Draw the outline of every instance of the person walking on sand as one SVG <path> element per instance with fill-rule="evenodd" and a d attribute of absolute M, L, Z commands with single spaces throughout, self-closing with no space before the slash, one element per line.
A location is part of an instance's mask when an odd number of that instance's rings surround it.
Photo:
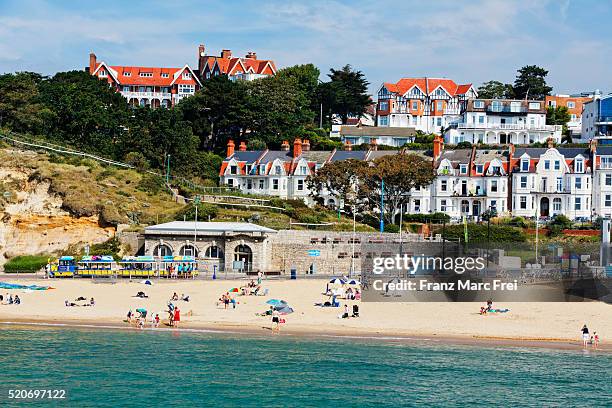
<path fill-rule="evenodd" d="M 278 311 L 279 310 L 273 310 L 272 313 L 272 332 L 279 332 L 280 330 L 280 315 Z"/>
<path fill-rule="evenodd" d="M 154 320 L 154 327 L 157 328 L 159 327 L 160 319 L 159 314 L 156 314 Z"/>
<path fill-rule="evenodd" d="M 179 327 L 180 319 L 180 310 L 177 306 L 174 311 L 174 327 L 178 328 Z"/>
<path fill-rule="evenodd" d="M 590 339 L 589 335 L 589 331 L 586 324 L 584 324 L 582 329 L 581 330 L 582 333 L 583 347 L 585 347 L 587 346 Z"/>
<path fill-rule="evenodd" d="M 130 309 L 127 314 L 127 322 L 130 323 L 131 323 L 132 316 L 132 312 L 131 309 Z"/>
<path fill-rule="evenodd" d="M 593 344 L 595 348 L 598 348 L 599 342 L 599 336 L 596 331 L 595 333 L 594 331 L 594 337 Z"/>
<path fill-rule="evenodd" d="M 258 273 L 257 284 L 258 286 L 262 284 L 263 273 L 260 270 Z"/>

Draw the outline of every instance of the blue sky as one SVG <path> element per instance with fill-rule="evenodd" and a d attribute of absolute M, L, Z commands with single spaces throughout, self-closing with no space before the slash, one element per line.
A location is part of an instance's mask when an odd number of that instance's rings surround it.
<path fill-rule="evenodd" d="M 109 0 L 93 2 L 68 1 L 0 0 L 0 72 L 27 70 L 50 74 L 63 70 L 80 69 L 87 65 L 89 51 L 95 51 L 99 59 L 115 65 L 135 65 L 196 66 L 197 45 L 202 42 L 212 54 L 228 48 L 241 55 L 252 49 L 259 57 L 274 59 L 279 67 L 312 62 L 325 74 L 329 69 L 349 63 L 366 74 L 373 93 L 382 82 L 394 82 L 403 76 L 448 77 L 458 82 L 472 82 L 477 85 L 491 79 L 513 82 L 517 68 L 527 64 L 538 64 L 550 71 L 548 80 L 555 92 L 566 93 L 597 89 L 612 93 L 612 33 L 609 29 L 612 7 L 611 1 L 532 0 L 528 1 L 497 0 L 377 1 L 260 1 L 240 0 L 210 1 Z"/>

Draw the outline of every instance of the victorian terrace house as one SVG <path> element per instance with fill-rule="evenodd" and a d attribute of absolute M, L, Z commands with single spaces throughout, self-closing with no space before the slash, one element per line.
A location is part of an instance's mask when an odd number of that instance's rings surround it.
<path fill-rule="evenodd" d="M 245 80 L 250 81 L 259 78 L 275 75 L 277 70 L 275 64 L 272 60 L 268 60 L 258 59 L 256 52 L 249 52 L 243 57 L 232 56 L 232 51 L 227 49 L 223 50 L 219 56 L 207 55 L 206 53 L 205 46 L 201 44 L 198 48 L 198 69 L 201 79 L 205 80 L 211 78 L 212 76 L 225 75 L 232 80 Z"/>

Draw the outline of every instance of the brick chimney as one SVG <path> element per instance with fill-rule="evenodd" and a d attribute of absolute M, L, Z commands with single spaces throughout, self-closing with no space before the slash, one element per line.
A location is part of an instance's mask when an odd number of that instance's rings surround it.
<path fill-rule="evenodd" d="M 234 153 L 235 144 L 234 144 L 233 140 L 229 139 L 227 145 L 227 150 L 226 157 L 229 157 L 233 155 Z"/>
<path fill-rule="evenodd" d="M 250 59 L 257 59 L 257 54 L 254 52 L 250 51 L 246 54 L 245 58 Z"/>
<path fill-rule="evenodd" d="M 352 142 L 351 144 L 350 140 L 347 140 L 344 145 L 344 150 L 347 151 L 352 151 Z"/>
<path fill-rule="evenodd" d="M 302 142 L 300 138 L 296 138 L 294 141 L 293 156 L 295 158 L 299 157 L 302 153 Z"/>
<path fill-rule="evenodd" d="M 310 151 L 310 144 L 308 139 L 304 139 L 302 143 L 302 150 L 305 151 Z"/>
<path fill-rule="evenodd" d="M 438 135 L 434 137 L 433 144 L 433 157 L 434 161 L 438 159 L 440 156 L 444 147 L 444 142 L 442 137 Z"/>
<path fill-rule="evenodd" d="M 549 149 L 554 147 L 554 140 L 552 138 L 548 138 L 547 141 L 547 145 Z"/>
<path fill-rule="evenodd" d="M 247 149 L 246 143 L 245 141 L 241 141 L 239 147 L 239 151 L 246 151 Z"/>
<path fill-rule="evenodd" d="M 228 59 L 230 58 L 232 54 L 231 50 L 227 49 L 223 49 L 221 53 L 221 58 Z"/>
<path fill-rule="evenodd" d="M 372 138 L 370 143 L 370 147 L 372 151 L 377 151 L 378 147 L 377 140 L 376 138 Z"/>
<path fill-rule="evenodd" d="M 93 52 L 89 54 L 89 72 L 91 75 L 95 71 L 97 63 L 97 58 L 95 54 Z"/>
<path fill-rule="evenodd" d="M 282 142 L 281 147 L 281 151 L 289 151 L 290 148 L 289 144 L 287 140 L 286 140 Z"/>
<path fill-rule="evenodd" d="M 198 47 L 198 57 L 201 57 L 205 55 L 205 46 L 204 44 L 200 44 Z"/>
<path fill-rule="evenodd" d="M 592 155 L 593 153 L 593 156 L 596 152 L 597 148 L 597 140 L 595 139 L 591 139 L 589 142 L 589 147 Z"/>

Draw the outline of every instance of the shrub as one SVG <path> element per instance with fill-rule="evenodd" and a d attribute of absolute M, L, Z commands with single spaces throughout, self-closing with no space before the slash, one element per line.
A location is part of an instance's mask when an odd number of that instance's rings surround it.
<path fill-rule="evenodd" d="M 449 222 L 451 218 L 450 216 L 444 213 L 437 212 L 430 214 L 403 214 L 403 221 L 406 222 L 429 223 L 429 222 L 438 223 L 443 223 L 444 221 Z"/>
<path fill-rule="evenodd" d="M 92 255 L 109 255 L 113 256 L 116 261 L 120 259 L 119 253 L 121 249 L 121 245 L 119 239 L 116 237 L 114 237 L 102 243 L 96 244 L 91 245 L 89 253 Z"/>
<path fill-rule="evenodd" d="M 144 155 L 140 152 L 129 152 L 125 157 L 125 162 L 140 171 L 143 171 L 149 168 L 149 164 L 147 160 Z"/>
<path fill-rule="evenodd" d="M 209 219 L 213 219 L 217 216 L 219 211 L 217 206 L 213 204 L 205 203 L 201 203 L 197 205 L 198 213 L 198 221 L 206 221 Z M 195 210 L 196 206 L 192 203 L 191 203 L 176 213 L 175 219 L 180 221 L 184 220 L 189 221 L 195 221 Z"/>
<path fill-rule="evenodd" d="M 4 271 L 8 273 L 27 272 L 36 272 L 45 266 L 48 262 L 48 257 L 45 255 L 26 255 L 22 256 L 18 256 L 11 259 L 4 265 Z"/>
<path fill-rule="evenodd" d="M 384 232 L 391 233 L 399 233 L 400 229 L 398 225 L 392 224 L 386 224 L 384 227 Z"/>
<path fill-rule="evenodd" d="M 517 228 L 505 226 L 490 225 L 490 231 L 488 229 L 487 225 L 483 224 L 468 224 L 468 241 L 472 243 L 497 242 L 525 242 L 527 238 L 523 231 Z M 443 230 L 440 226 L 436 232 L 441 233 L 448 239 L 460 240 L 461 242 L 465 242 L 464 225 L 460 224 L 456 225 L 447 225 Z M 490 241 L 488 238 L 490 232 Z"/>
<path fill-rule="evenodd" d="M 138 190 L 146 192 L 149 195 L 155 195 L 159 193 L 164 187 L 164 181 L 162 177 L 157 175 L 145 174 L 138 183 L 137 188 Z"/>

